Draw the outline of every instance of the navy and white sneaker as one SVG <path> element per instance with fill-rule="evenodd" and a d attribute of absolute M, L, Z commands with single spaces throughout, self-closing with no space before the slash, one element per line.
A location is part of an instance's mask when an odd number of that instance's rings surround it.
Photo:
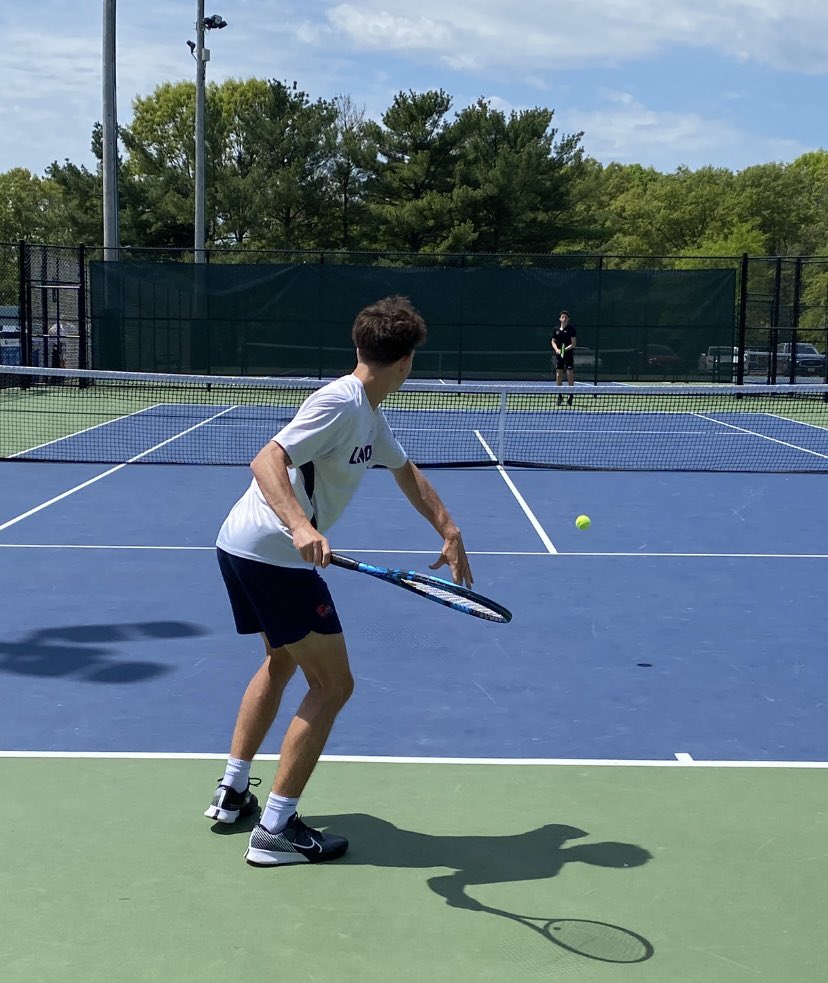
<path fill-rule="evenodd" d="M 258 786 L 262 780 L 255 778 L 249 781 L 246 789 L 242 792 L 236 791 L 230 786 L 219 784 L 214 794 L 211 804 L 205 811 L 203 815 L 220 823 L 227 824 L 233 824 L 241 817 L 249 816 L 258 809 L 258 801 L 255 795 L 250 792 L 250 785 Z"/>
<path fill-rule="evenodd" d="M 273 834 L 260 824 L 256 825 L 251 834 L 249 845 L 244 857 L 249 865 L 260 867 L 304 863 L 318 863 L 340 858 L 348 849 L 348 840 L 344 837 L 321 832 L 307 826 L 295 812 L 283 830 Z"/>

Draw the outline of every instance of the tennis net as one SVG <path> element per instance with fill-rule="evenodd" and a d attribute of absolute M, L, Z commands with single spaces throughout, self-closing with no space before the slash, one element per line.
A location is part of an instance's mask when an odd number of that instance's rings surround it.
<path fill-rule="evenodd" d="M 382 404 L 390 425 L 414 462 L 426 467 L 505 464 L 571 469 L 789 472 L 828 472 L 828 387 L 807 385 L 730 387 L 604 386 L 557 390 L 553 385 L 534 386 L 469 384 L 449 385 L 411 380 Z M 325 382 L 316 380 L 146 374 L 0 366 L 0 457 L 13 460 L 106 463 L 151 463 L 247 465 L 260 448 L 291 419 L 305 398 Z"/>

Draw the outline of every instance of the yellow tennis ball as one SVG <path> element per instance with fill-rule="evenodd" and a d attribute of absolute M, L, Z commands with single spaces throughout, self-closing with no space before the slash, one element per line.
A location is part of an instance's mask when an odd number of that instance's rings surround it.
<path fill-rule="evenodd" d="M 581 530 L 585 530 L 589 528 L 591 524 L 591 519 L 586 515 L 581 514 L 577 517 L 575 521 L 576 527 Z"/>

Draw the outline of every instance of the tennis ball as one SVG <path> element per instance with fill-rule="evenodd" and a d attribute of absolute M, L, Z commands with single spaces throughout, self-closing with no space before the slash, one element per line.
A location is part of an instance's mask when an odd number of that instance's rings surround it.
<path fill-rule="evenodd" d="M 576 527 L 581 530 L 585 530 L 589 528 L 591 524 L 591 519 L 586 515 L 581 514 L 577 517 L 575 521 Z"/>

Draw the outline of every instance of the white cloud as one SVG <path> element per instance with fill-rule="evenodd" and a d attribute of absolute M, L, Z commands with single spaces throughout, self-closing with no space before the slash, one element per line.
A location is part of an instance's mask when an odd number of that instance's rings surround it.
<path fill-rule="evenodd" d="M 556 122 L 565 132 L 587 130 L 587 151 L 599 155 L 594 145 L 600 137 L 602 152 L 633 160 L 641 147 L 690 158 L 697 152 L 723 153 L 728 146 L 737 158 L 748 147 L 757 159 L 794 155 L 800 145 L 760 135 L 761 145 L 723 123 L 677 112 L 650 115 L 630 97 L 627 105 L 598 96 L 599 112 L 565 112 L 561 104 L 593 109 L 597 97 L 567 72 L 576 68 L 617 68 L 619 88 L 626 85 L 624 67 L 687 46 L 791 71 L 791 77 L 828 72 L 823 40 L 828 34 L 828 4 L 810 0 L 664 0 L 584 0 L 556 5 L 547 0 L 480 0 L 463 5 L 434 0 L 322 0 L 233 0 L 232 4 L 209 4 L 228 19 L 228 30 L 209 32 L 209 81 L 251 77 L 295 80 L 315 98 L 347 92 L 376 119 L 400 90 L 453 86 L 458 108 L 488 94 L 499 108 L 524 106 L 533 90 L 542 102 L 558 107 Z M 4 56 L 3 99 L 0 103 L 0 133 L 15 135 L 0 143 L 0 170 L 22 165 L 40 173 L 53 158 L 92 165 L 89 143 L 93 124 L 101 118 L 101 2 L 75 4 L 69 19 L 57 0 L 4 0 L 0 16 Z M 146 0 L 141 4 L 118 4 L 118 121 L 129 123 L 132 98 L 150 94 L 160 82 L 194 78 L 194 64 L 185 42 L 194 37 L 194 0 Z M 732 106 L 743 83 L 730 77 L 719 103 Z M 693 86 L 693 78 L 671 80 L 673 89 Z M 781 77 L 778 100 L 788 97 Z M 468 78 L 458 86 L 456 72 Z"/>
<path fill-rule="evenodd" d="M 294 37 L 302 44 L 311 47 L 318 47 L 331 37 L 331 29 L 326 25 L 318 22 L 305 20 L 297 23 L 293 29 Z"/>
<path fill-rule="evenodd" d="M 466 5 L 448 4 L 443 0 L 420 0 L 413 16 L 409 0 L 364 0 L 359 4 L 335 4 L 325 11 L 330 24 L 353 48 L 380 47 L 387 51 L 417 48 L 426 49 L 459 70 L 499 70 L 516 74 L 586 66 L 597 63 L 618 65 L 655 54 L 677 44 L 717 50 L 729 57 L 762 63 L 779 69 L 816 74 L 828 73 L 824 38 L 828 32 L 828 5 L 812 0 L 706 0 L 642 0 L 579 0 L 575 3 L 550 5 L 549 0 L 476 0 L 473 11 Z"/>
<path fill-rule="evenodd" d="M 565 132 L 585 131 L 583 144 L 588 154 L 603 162 L 640 163 L 666 171 L 674 170 L 680 163 L 693 169 L 707 165 L 720 166 L 738 170 L 755 163 L 773 160 L 790 160 L 814 148 L 795 141 L 748 133 L 721 120 L 708 118 L 696 113 L 679 113 L 656 111 L 640 103 L 627 92 L 607 93 L 607 98 L 611 105 L 594 111 L 571 109 L 556 115 L 556 124 Z"/>
<path fill-rule="evenodd" d="M 419 16 L 413 16 L 401 5 L 401 13 L 393 13 L 383 8 L 370 9 L 368 4 L 359 7 L 349 4 L 339 4 L 329 9 L 327 16 L 332 26 L 346 35 L 357 48 L 408 49 L 444 50 L 452 44 L 455 32 L 444 19 Z"/>
<path fill-rule="evenodd" d="M 493 95 L 486 98 L 486 101 L 492 109 L 504 113 L 504 115 L 509 116 L 515 110 L 515 106 L 509 101 L 498 96 Z"/>

